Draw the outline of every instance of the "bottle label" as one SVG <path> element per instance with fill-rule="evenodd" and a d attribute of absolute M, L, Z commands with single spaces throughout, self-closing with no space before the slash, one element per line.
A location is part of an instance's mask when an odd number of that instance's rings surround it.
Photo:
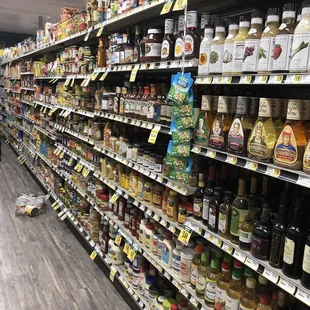
<path fill-rule="evenodd" d="M 168 248 L 164 243 L 162 246 L 161 259 L 165 264 L 169 264 L 170 257 L 170 253 Z"/>
<path fill-rule="evenodd" d="M 240 300 L 233 299 L 231 298 L 226 294 L 225 309 L 228 310 L 238 310 L 239 308 L 239 304 Z"/>
<path fill-rule="evenodd" d="M 121 51 L 120 54 L 120 64 L 125 64 L 125 51 Z"/>
<path fill-rule="evenodd" d="M 302 101 L 300 100 L 289 100 L 287 108 L 287 119 L 292 120 L 299 120 L 301 119 L 302 105 Z"/>
<path fill-rule="evenodd" d="M 247 72 L 256 72 L 257 70 L 257 66 L 259 55 L 259 44 L 260 40 L 256 39 L 250 39 L 245 41 L 244 50 L 243 60 L 242 71 Z"/>
<path fill-rule="evenodd" d="M 271 100 L 267 98 L 262 98 L 260 99 L 259 108 L 259 117 L 272 117 L 273 104 Z"/>
<path fill-rule="evenodd" d="M 233 55 L 234 55 L 233 61 L 233 65 L 232 72 L 242 72 L 243 59 L 244 53 L 244 48 L 245 42 L 243 41 L 241 42 L 235 42 L 234 45 Z"/>
<path fill-rule="evenodd" d="M 232 124 L 228 134 L 228 147 L 230 150 L 241 151 L 244 146 L 244 133 L 243 129 L 242 124 L 239 118 L 235 118 L 235 119 Z"/>
<path fill-rule="evenodd" d="M 275 43 L 275 38 L 261 38 L 259 50 L 258 70 L 259 71 L 270 71 L 272 70 L 273 60 L 273 54 Z"/>
<path fill-rule="evenodd" d="M 272 239 L 270 255 L 270 262 L 271 262 L 276 265 L 279 265 L 280 263 L 280 256 L 282 255 L 284 247 L 284 234 L 281 235 L 276 233 L 273 233 L 272 235 Z"/>
<path fill-rule="evenodd" d="M 247 244 L 251 243 L 252 233 L 250 232 L 243 231 L 241 228 L 239 231 L 239 240 L 244 243 L 249 243 Z"/>
<path fill-rule="evenodd" d="M 213 73 L 222 73 L 223 57 L 223 52 L 224 46 L 221 44 L 213 44 L 211 45 L 210 62 L 210 72 Z"/>
<path fill-rule="evenodd" d="M 203 207 L 202 218 L 206 221 L 208 221 L 209 213 L 209 208 L 210 198 L 208 197 L 204 197 L 203 200 L 203 205 L 202 209 Z"/>
<path fill-rule="evenodd" d="M 206 279 L 205 277 L 198 273 L 197 275 L 196 290 L 203 291 L 205 291 L 206 287 Z"/>
<path fill-rule="evenodd" d="M 170 53 L 170 45 L 168 41 L 166 40 L 164 40 L 162 44 L 161 51 L 161 59 L 163 60 L 167 59 Z"/>
<path fill-rule="evenodd" d="M 168 200 L 167 203 L 167 215 L 171 217 L 174 217 L 176 209 L 175 208 L 175 203 L 172 201 Z"/>
<path fill-rule="evenodd" d="M 224 73 L 228 73 L 232 72 L 233 66 L 233 58 L 234 44 L 224 44 L 223 62 L 222 68 L 222 72 Z"/>
<path fill-rule="evenodd" d="M 146 43 L 145 46 L 145 57 L 160 57 L 161 55 L 161 49 L 162 43 Z"/>
<path fill-rule="evenodd" d="M 224 309 L 225 305 L 226 295 L 226 290 L 222 289 L 217 286 L 216 288 L 215 299 L 215 303 L 214 307 L 216 310 L 220 310 Z"/>
<path fill-rule="evenodd" d="M 211 109 L 213 97 L 209 95 L 202 95 L 201 100 L 201 110 L 204 111 L 210 111 L 213 109 Z M 309 111 L 310 113 L 310 108 Z M 310 117 L 309 118 L 310 120 Z"/>
<path fill-rule="evenodd" d="M 248 308 L 240 304 L 239 306 L 239 310 L 253 310 L 253 308 Z M 257 309 L 258 309 L 258 308 L 257 307 Z"/>
<path fill-rule="evenodd" d="M 124 110 L 125 100 L 122 96 L 120 99 L 119 113 L 122 114 L 124 114 Z"/>
<path fill-rule="evenodd" d="M 185 55 L 188 56 L 193 54 L 195 47 L 195 42 L 193 37 L 189 34 L 188 33 L 185 37 Z"/>
<path fill-rule="evenodd" d="M 276 36 L 275 45 L 273 52 L 273 70 L 284 71 L 290 70 L 289 69 L 290 59 L 293 41 L 294 35 L 292 34 L 288 34 L 290 35 L 278 35 Z"/>
<path fill-rule="evenodd" d="M 239 236 L 239 230 L 241 226 L 244 222 L 245 221 L 245 217 L 248 215 L 249 211 L 247 208 L 246 210 L 240 209 L 235 208 L 237 207 L 232 206 L 232 211 L 231 222 L 230 233 L 235 236 Z"/>
<path fill-rule="evenodd" d="M 192 264 L 191 271 L 191 283 L 192 285 L 196 285 L 197 279 L 197 275 L 198 265 Z"/>
<path fill-rule="evenodd" d="M 200 144 L 207 144 L 209 135 L 209 131 L 208 130 L 205 116 L 205 112 L 201 113 L 200 112 L 196 125 L 195 134 L 194 141 Z"/>
<path fill-rule="evenodd" d="M 295 34 L 294 36 L 292 50 L 290 64 L 290 70 L 307 70 L 309 51 L 309 47 L 310 35 L 309 33 L 305 33 L 303 34 Z"/>
<path fill-rule="evenodd" d="M 193 208 L 193 212 L 195 216 L 200 217 L 201 217 L 201 214 L 203 206 L 203 201 L 200 199 L 194 198 Z"/>
<path fill-rule="evenodd" d="M 134 51 L 132 47 L 127 47 L 129 48 L 125 48 L 125 63 L 133 63 L 134 61 Z"/>
<path fill-rule="evenodd" d="M 295 164 L 298 158 L 298 151 L 296 139 L 292 128 L 288 125 L 286 125 L 283 129 L 281 133 L 278 138 L 274 152 L 275 159 L 279 162 L 282 163 L 289 164 Z"/>
<path fill-rule="evenodd" d="M 248 153 L 255 157 L 264 158 L 268 155 L 268 150 L 267 145 L 265 141 L 266 137 L 266 133 L 264 125 L 264 123 L 260 121 L 258 121 L 255 126 L 252 130 L 250 137 L 248 141 Z"/>
<path fill-rule="evenodd" d="M 230 98 L 227 96 L 219 96 L 218 99 L 218 110 L 217 108 L 218 113 L 228 113 L 229 111 L 229 107 L 228 109 Z"/>
<path fill-rule="evenodd" d="M 308 274 L 310 274 L 310 247 L 306 244 L 304 249 L 304 253 L 302 267 L 303 271 L 304 271 Z"/>
<path fill-rule="evenodd" d="M 225 140 L 224 139 L 223 123 L 221 118 L 220 117 L 216 117 L 213 123 L 212 128 L 210 134 L 209 143 L 211 147 L 221 148 L 224 147 Z"/>
<path fill-rule="evenodd" d="M 199 60 L 198 75 L 200 76 L 204 75 L 208 75 L 209 73 L 210 60 L 211 46 L 209 43 L 210 42 L 202 41 L 200 48 Z"/>
<path fill-rule="evenodd" d="M 134 63 L 137 63 L 139 58 L 139 51 L 137 47 L 134 47 L 133 57 L 134 61 Z"/>
<path fill-rule="evenodd" d="M 267 240 L 262 239 L 254 235 L 252 235 L 251 249 L 251 253 L 256 254 L 268 260 L 270 242 Z"/>
<path fill-rule="evenodd" d="M 294 241 L 286 237 L 285 236 L 284 252 L 283 261 L 288 264 L 290 265 L 293 264 L 294 260 L 294 255 L 295 245 Z"/>
<path fill-rule="evenodd" d="M 228 218 L 226 212 L 222 211 L 220 211 L 219 214 L 218 228 L 221 233 L 225 234 L 227 232 L 228 228 Z"/>
<path fill-rule="evenodd" d="M 211 228 L 215 229 L 216 227 L 216 218 L 217 212 L 216 207 L 209 207 L 209 216 L 208 223 Z"/>
<path fill-rule="evenodd" d="M 182 57 L 183 49 L 184 42 L 183 42 L 182 38 L 177 38 L 175 45 L 175 58 L 180 58 Z"/>
<path fill-rule="evenodd" d="M 214 302 L 215 300 L 216 289 L 217 285 L 216 286 L 216 281 L 212 280 L 207 277 L 206 279 L 206 283 L 205 300 L 208 302 Z"/>
<path fill-rule="evenodd" d="M 174 271 L 179 272 L 180 272 L 180 268 L 181 256 L 179 254 L 173 253 L 172 267 Z"/>
<path fill-rule="evenodd" d="M 308 143 L 305 150 L 303 158 L 303 168 L 310 169 L 310 143 Z"/>

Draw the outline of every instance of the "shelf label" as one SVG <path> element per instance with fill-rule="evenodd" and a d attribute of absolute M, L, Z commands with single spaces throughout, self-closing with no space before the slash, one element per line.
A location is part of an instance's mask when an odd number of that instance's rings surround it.
<path fill-rule="evenodd" d="M 234 257 L 243 263 L 245 262 L 246 258 L 246 256 L 242 253 L 236 250 L 235 250 L 233 254 Z"/>
<path fill-rule="evenodd" d="M 100 37 L 101 36 L 104 29 L 104 24 L 102 24 L 102 25 L 99 29 L 97 33 L 96 37 Z"/>
<path fill-rule="evenodd" d="M 53 208 L 55 211 L 59 209 L 60 207 L 57 203 Z"/>
<path fill-rule="evenodd" d="M 310 306 L 310 294 L 307 293 L 299 288 L 298 288 L 296 293 L 295 296 L 298 299 L 305 303 L 306 305 Z"/>
<path fill-rule="evenodd" d="M 270 270 L 269 270 L 266 268 L 265 268 L 263 273 L 262 275 L 269 280 L 274 283 L 277 284 L 278 280 L 279 280 L 279 276 L 274 273 Z"/>
<path fill-rule="evenodd" d="M 266 84 L 268 80 L 268 76 L 266 75 L 263 76 L 261 75 L 257 76 L 256 75 L 254 82 L 256 84 Z"/>
<path fill-rule="evenodd" d="M 270 76 L 268 83 L 271 84 L 281 84 L 283 80 L 283 75 L 272 75 L 274 76 Z"/>
<path fill-rule="evenodd" d="M 115 244 L 119 246 L 120 246 L 122 240 L 122 236 L 119 234 L 118 233 L 115 239 Z"/>
<path fill-rule="evenodd" d="M 295 295 L 294 294 L 296 290 L 296 287 L 295 286 L 284 279 L 282 278 L 280 278 L 278 285 L 280 287 L 284 290 L 291 294 L 291 295 Z"/>
<path fill-rule="evenodd" d="M 246 161 L 246 164 L 244 168 L 254 171 L 256 171 L 258 167 L 258 163 L 250 161 Z"/>
<path fill-rule="evenodd" d="M 184 10 L 185 6 L 186 4 L 187 6 L 187 0 L 176 0 L 175 4 L 173 8 L 173 12 L 174 11 Z"/>
<path fill-rule="evenodd" d="M 161 128 L 161 126 L 159 125 L 155 125 L 150 134 L 148 141 L 148 143 L 155 144 L 157 139 L 158 134 Z"/>
<path fill-rule="evenodd" d="M 130 247 L 128 243 L 125 243 L 123 251 L 124 251 L 124 253 L 128 255 L 129 251 L 130 251 Z"/>
<path fill-rule="evenodd" d="M 60 221 L 64 221 L 67 217 L 67 213 L 63 214 L 65 215 L 62 215 L 60 219 L 62 220 Z"/>
<path fill-rule="evenodd" d="M 106 78 L 109 72 L 109 70 L 106 70 L 99 80 L 100 81 L 104 81 Z"/>
<path fill-rule="evenodd" d="M 308 187 L 309 189 L 310 185 L 310 177 L 308 176 L 299 175 L 298 179 L 296 183 L 299 185 L 306 187 Z"/>
<path fill-rule="evenodd" d="M 117 271 L 114 266 L 111 266 L 110 273 L 110 279 L 113 283 L 116 274 L 117 272 Z"/>
<path fill-rule="evenodd" d="M 168 0 L 168 1 L 166 0 L 166 2 L 163 7 L 160 14 L 161 15 L 168 14 L 166 13 L 170 12 L 173 2 L 173 0 Z"/>
<path fill-rule="evenodd" d="M 281 170 L 277 168 L 269 167 L 267 167 L 267 169 L 265 173 L 267 175 L 277 178 L 280 176 Z"/>
<path fill-rule="evenodd" d="M 84 39 L 84 41 L 88 41 L 89 37 L 90 34 L 93 28 L 90 28 L 87 33 Z"/>
<path fill-rule="evenodd" d="M 130 82 L 135 82 L 138 71 L 140 67 L 140 65 L 135 65 L 131 72 L 130 78 Z"/>
<path fill-rule="evenodd" d="M 248 75 L 244 76 L 243 75 L 240 79 L 240 82 L 238 83 L 246 84 L 250 84 L 252 80 L 252 76 Z"/>
<path fill-rule="evenodd" d="M 178 237 L 178 240 L 184 244 L 187 245 L 191 237 L 193 230 L 187 226 L 185 225 L 184 225 Z"/>
<path fill-rule="evenodd" d="M 94 250 L 90 255 L 91 260 L 95 261 L 93 260 L 96 258 L 97 254 L 96 250 L 95 252 Z"/>
<path fill-rule="evenodd" d="M 252 269 L 256 271 L 257 271 L 258 267 L 259 269 L 259 264 L 252 259 L 248 257 L 247 257 L 245 262 L 245 266 L 246 265 Z"/>
<path fill-rule="evenodd" d="M 119 195 L 116 191 L 111 198 L 110 200 L 111 201 L 109 202 L 114 204 L 117 200 L 119 197 Z"/>
<path fill-rule="evenodd" d="M 197 146 L 193 146 L 192 150 L 191 150 L 193 153 L 200 154 L 201 150 L 201 147 Z"/>
<path fill-rule="evenodd" d="M 238 158 L 230 155 L 227 155 L 227 157 L 225 161 L 227 163 L 234 165 L 236 164 L 238 159 L 236 159 Z"/>
<path fill-rule="evenodd" d="M 216 156 L 216 151 L 208 150 L 206 154 L 206 156 L 214 159 Z"/>
<path fill-rule="evenodd" d="M 128 258 L 132 263 L 136 255 L 136 251 L 134 249 L 130 249 L 129 253 L 128 254 Z"/>

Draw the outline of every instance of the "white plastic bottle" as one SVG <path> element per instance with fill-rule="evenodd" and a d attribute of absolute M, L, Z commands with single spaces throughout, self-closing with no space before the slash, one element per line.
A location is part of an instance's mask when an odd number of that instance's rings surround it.
<path fill-rule="evenodd" d="M 211 26 L 207 26 L 204 30 L 204 37 L 200 45 L 199 57 L 198 74 L 200 76 L 207 76 L 209 73 L 210 62 L 211 44 L 213 39 L 214 31 L 212 27 Z"/>
<path fill-rule="evenodd" d="M 171 232 L 167 230 L 165 233 L 165 239 L 163 242 L 162 248 L 161 259 L 165 268 L 171 268 L 172 266 L 172 259 L 173 251 L 175 247 L 175 244 L 173 240 L 172 239 L 172 234 Z"/>
<path fill-rule="evenodd" d="M 179 241 L 176 241 L 176 247 L 173 251 L 172 260 L 172 268 L 178 275 L 180 272 L 181 256 L 181 252 L 183 248 L 183 244 Z"/>
<path fill-rule="evenodd" d="M 148 219 L 142 219 L 139 227 L 139 239 L 140 243 L 145 244 L 145 234 L 146 226 L 148 223 Z"/>
<path fill-rule="evenodd" d="M 145 243 L 144 243 L 146 248 L 152 253 L 153 243 L 154 230 L 154 226 L 152 224 L 148 224 L 146 225 L 145 234 L 145 238 L 144 236 Z"/>

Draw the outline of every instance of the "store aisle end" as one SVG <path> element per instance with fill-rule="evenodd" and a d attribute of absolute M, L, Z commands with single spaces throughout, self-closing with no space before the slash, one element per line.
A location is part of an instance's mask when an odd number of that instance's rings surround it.
<path fill-rule="evenodd" d="M 0 230 L 1 234 L 0 243 L 0 309 L 27 309 L 31 310 L 40 309 L 115 309 L 130 310 L 129 306 L 100 268 L 90 260 L 89 255 L 74 236 L 64 222 L 59 221 L 56 214 L 49 206 L 46 213 L 35 218 L 23 216 L 16 217 L 14 202 L 19 193 L 36 193 L 43 192 L 25 167 L 19 163 L 11 148 L 6 144 L 2 142 L 2 149 L 3 155 L 0 164 Z"/>

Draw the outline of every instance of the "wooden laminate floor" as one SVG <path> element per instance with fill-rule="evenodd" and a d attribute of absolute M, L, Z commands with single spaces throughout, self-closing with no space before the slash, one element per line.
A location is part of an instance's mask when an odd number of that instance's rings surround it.
<path fill-rule="evenodd" d="M 14 203 L 16 196 L 21 193 L 37 193 L 42 191 L 25 167 L 20 165 L 12 149 L 2 141 L 2 162 L 0 162 L 0 309 L 10 309 L 14 310 L 25 309 L 33 310 L 40 309 L 119 309 L 126 310 L 130 308 L 110 281 L 94 262 L 92 262 L 87 253 L 65 224 L 59 220 L 55 211 L 48 207 L 46 214 L 33 218 L 25 216 L 15 217 Z"/>

